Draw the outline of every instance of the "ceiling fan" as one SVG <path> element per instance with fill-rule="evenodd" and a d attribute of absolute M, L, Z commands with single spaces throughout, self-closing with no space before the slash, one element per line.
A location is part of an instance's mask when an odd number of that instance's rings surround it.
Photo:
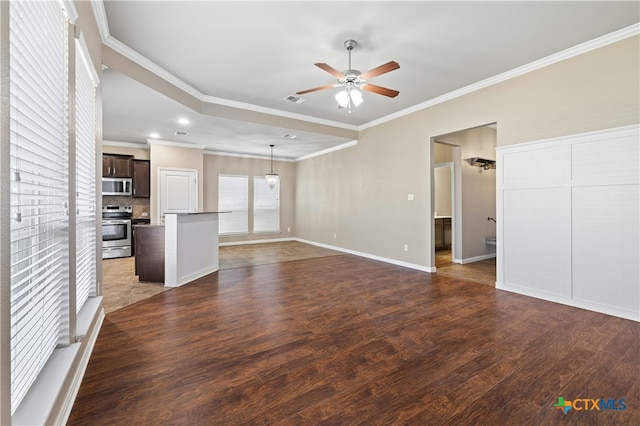
<path fill-rule="evenodd" d="M 396 61 L 391 61 L 363 73 L 357 70 L 351 68 L 351 52 L 357 45 L 356 40 L 345 40 L 344 45 L 348 52 L 349 56 L 349 69 L 345 70 L 341 72 L 337 70 L 325 63 L 315 63 L 314 65 L 329 73 L 338 79 L 337 83 L 325 85 L 297 92 L 295 93 L 299 95 L 341 86 L 345 88 L 336 94 L 336 98 L 339 108 L 348 108 L 351 113 L 351 106 L 356 107 L 362 103 L 362 94 L 359 89 L 370 92 L 393 98 L 397 96 L 399 92 L 395 90 L 371 84 L 366 81 L 377 76 L 400 68 L 400 66 Z"/>

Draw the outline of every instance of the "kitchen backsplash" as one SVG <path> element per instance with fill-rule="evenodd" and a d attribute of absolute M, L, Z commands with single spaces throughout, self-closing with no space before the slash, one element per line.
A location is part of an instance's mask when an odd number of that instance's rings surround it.
<path fill-rule="evenodd" d="M 132 206 L 133 209 L 132 214 L 132 218 L 135 219 L 143 218 L 145 219 L 150 218 L 150 200 L 147 198 L 135 198 L 123 196 L 103 196 L 102 199 L 103 206 L 111 205 Z"/>

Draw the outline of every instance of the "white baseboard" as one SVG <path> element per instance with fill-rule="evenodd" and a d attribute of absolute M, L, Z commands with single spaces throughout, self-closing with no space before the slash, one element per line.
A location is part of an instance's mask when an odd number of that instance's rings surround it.
<path fill-rule="evenodd" d="M 482 255 L 469 258 L 461 259 L 457 259 L 453 260 L 454 263 L 465 264 L 473 263 L 476 262 L 489 259 L 496 258 L 496 253 L 490 253 L 488 254 Z"/>
<path fill-rule="evenodd" d="M 600 313 L 614 316 L 640 322 L 640 313 L 613 307 L 570 299 L 548 293 L 528 289 L 518 286 L 501 283 L 496 282 L 496 289 L 510 292 L 540 299 L 552 302 Z"/>
<path fill-rule="evenodd" d="M 357 256 L 379 261 L 422 271 L 431 273 L 435 272 L 435 267 L 428 267 L 384 257 L 362 252 L 352 250 L 330 245 L 307 240 L 296 238 L 293 240 L 300 242 L 337 251 L 343 252 L 348 254 L 352 254 Z"/>
<path fill-rule="evenodd" d="M 239 245 L 256 244 L 267 243 L 282 242 L 293 241 L 297 240 L 297 239 L 289 237 L 290 238 L 281 238 L 271 239 L 257 240 L 243 241 L 239 241 L 219 243 L 219 246 L 232 246 Z"/>

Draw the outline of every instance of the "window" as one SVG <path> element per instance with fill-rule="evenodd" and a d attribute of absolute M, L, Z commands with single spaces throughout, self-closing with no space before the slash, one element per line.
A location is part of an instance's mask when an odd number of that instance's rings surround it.
<path fill-rule="evenodd" d="M 226 175 L 219 175 L 218 211 L 231 213 L 219 214 L 219 231 L 220 235 L 249 234 L 248 217 L 248 176 Z"/>
<path fill-rule="evenodd" d="M 81 309 L 90 296 L 96 296 L 96 228 L 97 224 L 96 215 L 96 151 L 95 128 L 96 117 L 95 108 L 95 84 L 93 74 L 85 55 L 80 40 L 76 40 L 75 75 L 76 101 L 75 105 L 76 123 L 76 268 L 76 314 Z"/>
<path fill-rule="evenodd" d="M 11 171 L 10 200 L 12 221 L 10 226 L 11 258 L 10 307 L 11 327 L 11 411 L 14 412 L 57 345 L 69 343 L 68 328 L 68 241 L 69 213 L 67 209 L 69 192 L 68 129 L 67 20 L 58 2 L 42 2 L 12 1 L 9 6 L 10 32 L 10 97 L 9 101 L 10 133 L 10 167 Z"/>
<path fill-rule="evenodd" d="M 254 223 L 254 233 L 263 233 L 280 232 L 279 192 L 279 182 L 272 187 L 267 183 L 265 178 L 261 176 L 254 176 L 254 203 L 253 207 Z"/>

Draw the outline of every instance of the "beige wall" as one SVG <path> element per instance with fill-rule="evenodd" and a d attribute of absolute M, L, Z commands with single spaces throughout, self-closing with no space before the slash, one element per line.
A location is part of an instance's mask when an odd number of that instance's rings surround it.
<path fill-rule="evenodd" d="M 249 192 L 249 208 L 251 213 L 253 206 L 252 176 L 261 176 L 270 171 L 270 160 L 266 160 L 238 157 L 212 155 L 206 154 L 204 158 L 204 209 L 211 211 L 218 211 L 218 174 L 245 175 L 250 177 Z M 229 242 L 250 241 L 270 239 L 289 238 L 295 236 L 295 207 L 296 164 L 292 162 L 274 161 L 273 168 L 274 172 L 280 175 L 280 226 L 281 232 L 277 234 L 250 234 L 246 236 L 220 237 L 220 242 L 224 243 Z M 249 213 L 249 230 L 253 229 L 252 215 Z"/>
<path fill-rule="evenodd" d="M 150 198 L 151 222 L 160 222 L 158 215 L 158 168 L 162 167 L 165 168 L 182 169 L 197 170 L 198 184 L 198 211 L 205 211 L 204 207 L 203 175 L 204 177 L 203 156 L 203 150 L 200 148 L 189 148 L 178 146 L 155 144 L 151 144 L 150 153 L 151 196 Z"/>
<path fill-rule="evenodd" d="M 432 210 L 430 193 L 432 160 L 430 156 L 430 141 L 432 137 L 498 122 L 497 146 L 506 145 L 638 123 L 640 114 L 639 36 L 636 36 L 555 64 L 519 77 L 362 131 L 357 145 L 344 150 L 299 162 L 296 192 L 296 237 L 432 268 L 430 214 Z M 414 193 L 414 201 L 406 200 L 409 193 Z M 409 250 L 403 251 L 403 244 L 408 244 Z"/>

